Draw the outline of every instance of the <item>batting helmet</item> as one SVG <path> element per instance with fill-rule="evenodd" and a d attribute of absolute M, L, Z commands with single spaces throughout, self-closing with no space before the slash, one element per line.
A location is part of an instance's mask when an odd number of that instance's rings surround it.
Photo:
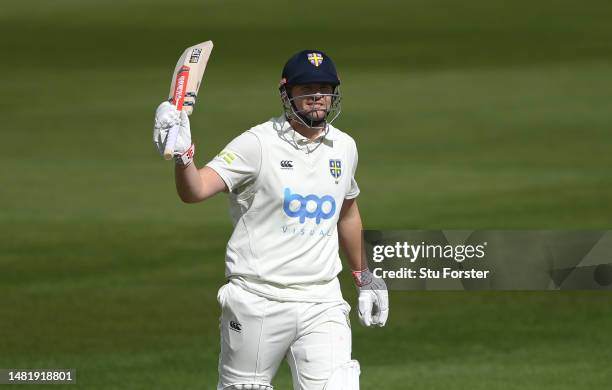
<path fill-rule="evenodd" d="M 334 62 L 324 52 L 316 50 L 304 50 L 297 53 L 290 58 L 285 65 L 282 72 L 282 78 L 279 87 L 282 102 L 286 117 L 296 119 L 306 126 L 312 128 L 321 127 L 325 123 L 330 123 L 337 118 L 341 111 L 340 100 L 341 102 L 340 83 Z M 319 96 L 332 96 L 332 105 L 326 111 L 325 119 L 318 121 L 314 121 L 308 118 L 305 114 L 298 111 L 294 103 L 295 99 L 300 98 L 305 98 L 316 95 Z M 333 93 L 329 94 L 318 94 L 294 96 L 290 95 L 289 87 L 294 85 L 315 84 L 327 84 L 333 86 Z"/>

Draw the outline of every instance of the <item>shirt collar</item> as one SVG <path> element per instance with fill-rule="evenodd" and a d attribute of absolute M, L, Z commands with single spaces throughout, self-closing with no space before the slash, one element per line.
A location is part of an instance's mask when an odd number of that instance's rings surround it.
<path fill-rule="evenodd" d="M 277 130 L 280 137 L 294 146 L 299 149 L 304 149 L 311 151 L 321 143 L 328 146 L 332 146 L 337 137 L 335 130 L 331 125 L 327 124 L 327 128 L 315 139 L 311 140 L 294 130 L 284 116 L 277 119 L 279 125 Z"/>

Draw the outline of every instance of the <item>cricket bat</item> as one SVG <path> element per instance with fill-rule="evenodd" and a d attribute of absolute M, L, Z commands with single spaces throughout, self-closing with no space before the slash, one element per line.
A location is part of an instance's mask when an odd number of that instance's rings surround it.
<path fill-rule="evenodd" d="M 206 41 L 186 49 L 177 62 L 172 78 L 169 95 L 170 102 L 175 105 L 177 111 L 185 111 L 187 115 L 191 115 L 194 107 L 205 69 L 213 47 L 213 41 Z M 177 138 L 180 126 L 176 125 L 171 128 L 167 137 L 164 152 L 164 158 L 168 160 L 172 159 Z"/>

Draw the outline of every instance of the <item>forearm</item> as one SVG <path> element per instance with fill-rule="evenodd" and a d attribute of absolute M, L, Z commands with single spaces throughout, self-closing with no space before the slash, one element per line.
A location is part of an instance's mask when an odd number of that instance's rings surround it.
<path fill-rule="evenodd" d="M 177 193 L 182 201 L 186 203 L 194 203 L 200 201 L 202 191 L 203 183 L 197 168 L 193 163 L 186 167 L 182 166 L 179 164 L 175 164 L 175 181 Z"/>
<path fill-rule="evenodd" d="M 368 267 L 364 256 L 364 252 L 362 234 L 362 223 L 359 211 L 357 206 L 356 201 L 350 200 L 351 204 L 344 210 L 338 223 L 339 241 L 350 267 L 352 271 L 360 271 Z"/>
<path fill-rule="evenodd" d="M 216 171 L 207 166 L 198 170 L 193 162 L 185 167 L 179 164 L 175 165 L 175 180 L 177 192 L 181 200 L 186 203 L 194 203 L 202 201 L 209 198 L 218 193 L 227 190 L 226 184 Z"/>

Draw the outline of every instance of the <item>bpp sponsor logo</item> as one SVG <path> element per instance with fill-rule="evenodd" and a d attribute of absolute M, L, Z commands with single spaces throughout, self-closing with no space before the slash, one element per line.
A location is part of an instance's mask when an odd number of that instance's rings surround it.
<path fill-rule="evenodd" d="M 336 203 L 334 198 L 330 195 L 325 195 L 321 197 L 314 194 L 310 194 L 305 196 L 295 193 L 291 193 L 291 188 L 285 188 L 284 193 L 283 210 L 289 217 L 298 218 L 300 223 L 305 223 L 305 219 L 315 219 L 316 224 L 319 224 L 322 219 L 329 219 L 335 214 L 336 208 Z"/>

